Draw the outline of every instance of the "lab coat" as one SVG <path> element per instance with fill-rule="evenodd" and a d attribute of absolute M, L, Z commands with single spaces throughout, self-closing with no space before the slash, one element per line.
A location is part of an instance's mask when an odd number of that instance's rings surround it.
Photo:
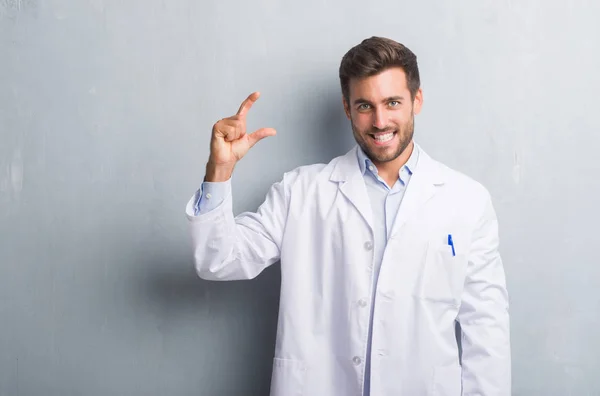
<path fill-rule="evenodd" d="M 511 381 L 508 300 L 503 265 L 498 250 L 498 223 L 488 191 L 479 183 L 431 158 L 423 150 L 394 223 L 382 261 L 375 299 L 371 298 L 374 233 L 370 202 L 354 149 L 328 163 L 300 167 L 289 172 L 270 188 L 265 200 L 256 212 L 246 212 L 233 217 L 231 192 L 218 207 L 204 214 L 194 216 L 194 196 L 188 203 L 186 210 L 190 225 L 197 275 L 206 280 L 241 280 L 254 278 L 271 264 L 281 261 L 280 305 L 271 386 L 271 396 L 337 396 L 362 395 L 371 305 L 375 303 L 374 310 L 371 361 L 371 396 L 408 396 L 511 395 Z M 457 345 L 456 320 L 460 323 L 461 357 Z M 454 252 L 448 242 L 448 235 L 452 235 Z"/>

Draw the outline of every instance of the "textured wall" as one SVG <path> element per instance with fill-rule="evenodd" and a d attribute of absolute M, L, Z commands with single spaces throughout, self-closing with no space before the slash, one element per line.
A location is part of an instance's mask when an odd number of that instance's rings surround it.
<path fill-rule="evenodd" d="M 0 0 L 0 395 L 265 395 L 268 391 L 278 303 L 279 271 L 276 265 L 251 282 L 208 283 L 194 276 L 183 207 L 203 178 L 211 126 L 216 120 L 233 114 L 250 91 L 261 90 L 262 96 L 249 115 L 249 128 L 275 127 L 279 135 L 259 143 L 237 168 L 233 182 L 235 211 L 254 210 L 271 184 L 294 166 L 327 160 L 348 150 L 354 141 L 342 111 L 337 71 L 342 54 L 361 39 L 373 35 L 389 36 L 408 45 L 419 57 L 426 103 L 416 125 L 416 138 L 432 156 L 484 183 L 492 193 L 501 223 L 501 239 L 511 297 L 515 395 L 600 395 L 599 359 L 600 296 L 598 150 L 600 139 L 596 92 L 600 91 L 600 52 L 599 3 L 590 1 L 493 1 L 435 2 L 308 0 L 303 2 L 237 1 Z"/>

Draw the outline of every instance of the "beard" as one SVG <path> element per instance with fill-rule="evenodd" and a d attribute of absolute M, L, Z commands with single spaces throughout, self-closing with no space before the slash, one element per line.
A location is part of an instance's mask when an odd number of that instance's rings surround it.
<path fill-rule="evenodd" d="M 383 163 L 395 160 L 403 153 L 410 144 L 413 138 L 414 132 L 414 113 L 411 111 L 411 116 L 408 121 L 401 125 L 391 125 L 381 129 L 372 127 L 365 131 L 362 131 L 357 128 L 352 120 L 351 124 L 355 140 L 370 160 L 374 163 Z M 394 138 L 399 139 L 395 147 L 378 147 L 372 144 L 372 138 L 369 134 L 379 132 L 395 132 Z"/>

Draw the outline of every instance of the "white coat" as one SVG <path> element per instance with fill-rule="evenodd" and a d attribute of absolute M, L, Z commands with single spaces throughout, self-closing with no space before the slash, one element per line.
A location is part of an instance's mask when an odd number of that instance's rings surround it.
<path fill-rule="evenodd" d="M 196 269 L 201 278 L 209 280 L 237 280 L 254 278 L 270 265 L 281 259 L 281 294 L 271 388 L 271 396 L 345 396 L 362 395 L 371 303 L 374 307 L 370 395 L 375 396 L 466 395 L 510 395 L 511 381 L 508 302 L 503 265 L 498 250 L 498 231 L 496 215 L 488 192 L 482 185 L 432 159 L 421 149 L 418 165 L 412 176 L 396 219 L 383 257 L 375 300 L 371 302 L 373 243 L 374 238 L 370 201 L 357 161 L 356 147 L 345 155 L 334 159 L 329 163 L 300 167 L 284 175 L 283 179 L 272 186 L 264 202 L 255 213 L 246 212 L 233 217 L 231 192 L 215 210 L 198 216 L 193 215 L 193 197 L 186 209 L 191 228 Z M 456 343 L 455 320 L 461 325 L 462 360 Z M 453 236 L 455 253 L 446 238 Z"/>

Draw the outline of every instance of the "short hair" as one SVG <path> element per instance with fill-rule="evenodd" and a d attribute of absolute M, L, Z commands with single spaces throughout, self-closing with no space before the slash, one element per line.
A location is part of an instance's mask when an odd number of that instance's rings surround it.
<path fill-rule="evenodd" d="M 404 71 L 406 75 L 408 88 L 411 94 L 411 98 L 413 101 L 420 86 L 420 79 L 416 55 L 412 51 L 402 44 L 391 39 L 375 36 L 364 40 L 359 44 L 350 49 L 343 57 L 339 69 L 339 75 L 342 93 L 347 103 L 349 100 L 349 83 L 352 78 L 361 78 L 373 76 L 393 67 L 401 67 Z"/>

